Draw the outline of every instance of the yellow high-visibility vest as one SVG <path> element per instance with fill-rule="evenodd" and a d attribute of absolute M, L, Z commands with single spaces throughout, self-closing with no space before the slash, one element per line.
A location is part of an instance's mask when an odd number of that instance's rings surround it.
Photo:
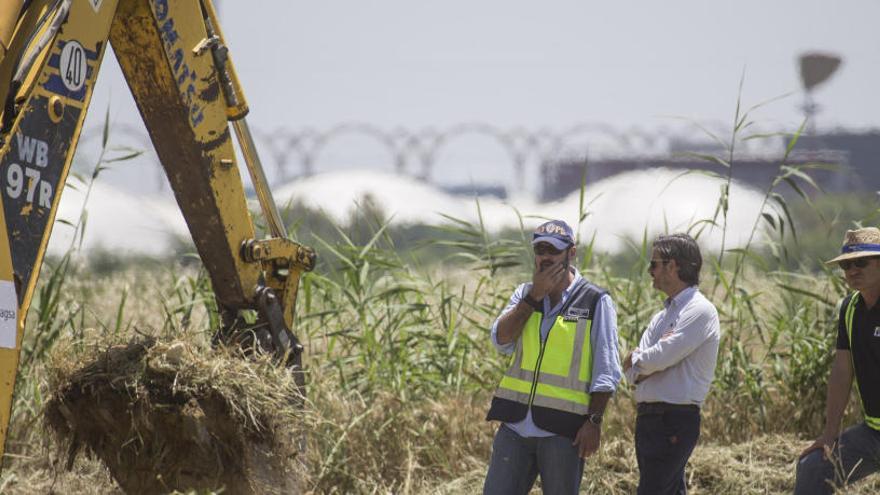
<path fill-rule="evenodd" d="M 592 358 L 590 338 L 591 319 L 583 318 L 576 319 L 558 315 L 545 341 L 541 341 L 540 329 L 542 317 L 541 313 L 533 313 L 526 324 L 510 364 L 496 392 L 496 396 L 529 405 L 536 405 L 581 415 L 587 414 L 590 398 L 588 393 L 592 369 Z"/>
<path fill-rule="evenodd" d="M 508 367 L 495 392 L 487 419 L 508 422 L 518 422 L 525 418 L 530 409 L 536 426 L 547 431 L 573 438 L 588 414 L 593 361 L 590 335 L 593 318 L 599 299 L 607 292 L 587 282 L 583 281 L 575 287 L 562 309 L 556 317 L 544 341 L 542 341 L 540 329 L 543 315 L 540 311 L 533 313 L 526 323 Z"/>

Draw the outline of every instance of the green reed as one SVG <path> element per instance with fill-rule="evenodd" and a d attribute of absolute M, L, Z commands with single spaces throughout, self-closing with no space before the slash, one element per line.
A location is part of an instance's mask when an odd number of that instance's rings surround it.
<path fill-rule="evenodd" d="M 484 465 L 492 431 L 481 419 L 507 358 L 497 353 L 489 340 L 489 328 L 517 284 L 530 279 L 533 265 L 527 233 L 536 219 L 520 214 L 520 228 L 506 233 L 489 232 L 476 200 L 477 221 L 448 217 L 441 227 L 426 228 L 419 245 L 403 244 L 393 220 L 367 206 L 345 226 L 325 218 L 297 218 L 290 230 L 315 246 L 321 256 L 316 270 L 302 277 L 295 331 L 306 345 L 306 362 L 309 378 L 309 486 L 318 492 L 417 492 L 417 488 L 461 478 L 463 468 Z M 690 230 L 697 237 L 711 227 L 722 230 L 722 251 L 705 255 L 702 289 L 719 308 L 723 334 L 715 382 L 705 407 L 704 438 L 710 442 L 741 442 L 764 434 L 785 432 L 810 437 L 820 430 L 824 412 L 824 392 L 836 328 L 837 302 L 847 291 L 838 274 L 826 267 L 815 273 L 805 263 L 792 266 L 785 261 L 800 240 L 796 208 L 809 207 L 821 193 L 810 191 L 809 167 L 793 167 L 786 163 L 801 130 L 794 131 L 744 247 L 730 248 L 726 216 L 732 207 L 729 192 L 737 157 L 734 151 L 743 140 L 769 137 L 745 134 L 753 127 L 750 110 L 741 113 L 738 100 L 733 130 L 724 156 L 706 159 L 726 166 L 714 217 L 697 221 Z M 50 443 L 36 425 L 46 388 L 44 356 L 63 342 L 82 343 L 89 328 L 122 337 L 138 333 L 170 338 L 186 335 L 207 342 L 220 323 L 207 271 L 191 259 L 167 269 L 126 270 L 95 280 L 78 250 L 88 222 L 85 213 L 75 225 L 79 234 L 66 255 L 46 264 L 29 320 L 10 446 L 12 455 L 30 456 Z M 620 349 L 624 355 L 636 344 L 651 315 L 662 307 L 662 297 L 652 288 L 647 269 L 651 240 L 647 225 L 640 239 L 627 241 L 622 269 L 609 255 L 595 250 L 595 236 L 585 240 L 580 231 L 591 215 L 585 192 L 591 185 L 582 182 L 578 214 L 579 268 L 588 279 L 609 290 L 617 306 Z M 609 412 L 609 436 L 627 434 L 633 420 L 629 385 L 623 384 Z M 860 217 L 841 222 L 827 215 L 820 227 L 836 238 Z M 80 186 L 89 187 L 109 161 L 103 154 L 90 178 Z M 323 226 L 317 234 L 304 231 L 310 225 Z M 863 217 L 876 216 L 876 204 Z M 5 471 L 0 486 L 12 476 Z M 782 186 L 795 193 L 786 197 Z"/>

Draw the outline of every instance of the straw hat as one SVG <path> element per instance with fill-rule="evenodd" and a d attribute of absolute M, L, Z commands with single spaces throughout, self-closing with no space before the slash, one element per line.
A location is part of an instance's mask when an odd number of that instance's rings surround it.
<path fill-rule="evenodd" d="M 850 259 L 865 257 L 880 257 L 880 229 L 873 227 L 859 229 L 847 231 L 841 251 L 842 254 L 824 263 L 831 264 Z"/>

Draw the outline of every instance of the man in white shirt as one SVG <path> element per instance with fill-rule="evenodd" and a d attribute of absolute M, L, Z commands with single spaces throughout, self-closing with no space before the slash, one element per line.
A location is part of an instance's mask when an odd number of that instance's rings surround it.
<path fill-rule="evenodd" d="M 649 271 L 654 287 L 667 295 L 663 310 L 655 314 L 644 333 L 638 346 L 624 359 L 623 368 L 628 380 L 636 385 L 637 417 L 635 438 L 637 459 L 640 472 L 638 495 L 683 494 L 687 492 L 685 473 L 686 464 L 698 440 L 700 428 L 700 408 L 707 394 L 714 375 L 720 337 L 719 319 L 715 307 L 699 292 L 698 285 L 702 258 L 696 241 L 687 234 L 660 235 L 653 245 Z"/>

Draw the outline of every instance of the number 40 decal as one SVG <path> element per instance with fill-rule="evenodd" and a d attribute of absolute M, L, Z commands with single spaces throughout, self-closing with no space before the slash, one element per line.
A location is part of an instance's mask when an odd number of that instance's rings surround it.
<path fill-rule="evenodd" d="M 87 73 L 87 63 L 85 50 L 79 42 L 70 39 L 64 46 L 61 52 L 60 61 L 60 75 L 64 85 L 69 91 L 79 91 L 83 86 L 85 82 Z"/>

